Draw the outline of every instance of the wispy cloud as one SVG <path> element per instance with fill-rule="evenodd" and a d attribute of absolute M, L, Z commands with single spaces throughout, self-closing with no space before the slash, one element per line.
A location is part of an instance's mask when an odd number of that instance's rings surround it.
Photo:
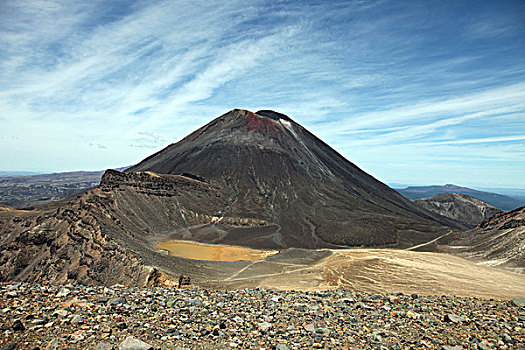
<path fill-rule="evenodd" d="M 92 143 L 90 141 L 89 146 L 92 147 L 96 147 L 100 149 L 106 149 L 107 147 L 105 145 L 97 143 L 98 144 Z"/>
<path fill-rule="evenodd" d="M 456 144 L 463 144 L 484 143 L 501 142 L 525 140 L 525 135 L 520 135 L 518 136 L 493 137 L 485 138 L 466 139 L 458 140 L 446 141 L 429 142 L 425 144 L 431 146 L 435 145 Z"/>
<path fill-rule="evenodd" d="M 167 142 L 166 138 L 156 133 L 152 132 L 139 132 L 137 136 L 130 145 L 131 147 L 142 148 L 158 148 L 164 146 L 166 146 Z"/>

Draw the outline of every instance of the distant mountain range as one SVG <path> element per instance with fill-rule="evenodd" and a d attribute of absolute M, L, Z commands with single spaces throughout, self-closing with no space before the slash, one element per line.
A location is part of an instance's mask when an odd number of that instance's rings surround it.
<path fill-rule="evenodd" d="M 90 188 L 96 187 L 99 183 L 104 171 L 83 171 L 65 172 L 46 174 L 28 175 L 24 172 L 12 172 L 0 171 L 0 204 L 20 209 L 55 201 L 63 199 L 83 192 Z M 121 171 L 128 167 L 116 168 Z"/>
<path fill-rule="evenodd" d="M 10 177 L 29 176 L 43 174 L 46 172 L 40 172 L 20 171 L 14 171 L 0 170 L 0 177 Z"/>
<path fill-rule="evenodd" d="M 486 192 L 450 184 L 442 186 L 437 185 L 427 186 L 412 186 L 404 188 L 396 188 L 395 190 L 397 191 L 405 197 L 409 199 L 414 200 L 432 197 L 439 194 L 452 193 L 456 193 L 465 194 L 484 201 L 501 210 L 507 211 L 515 209 L 525 205 L 525 199 L 512 197 L 500 194 L 490 192 Z"/>
<path fill-rule="evenodd" d="M 414 202 L 427 210 L 428 210 L 458 222 L 462 228 L 472 228 L 497 214 L 502 211 L 481 200 L 465 194 L 455 193 L 444 193 L 428 198 L 415 200 Z"/>

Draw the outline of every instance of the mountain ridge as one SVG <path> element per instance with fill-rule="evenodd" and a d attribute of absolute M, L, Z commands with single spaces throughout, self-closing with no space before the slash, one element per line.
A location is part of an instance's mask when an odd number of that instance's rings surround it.
<path fill-rule="evenodd" d="M 449 218 L 458 222 L 466 228 L 472 228 L 484 221 L 489 219 L 502 211 L 485 202 L 469 195 L 457 193 L 445 193 L 443 194 L 439 194 L 429 198 L 414 200 L 415 203 L 430 211 Z"/>
<path fill-rule="evenodd" d="M 445 185 L 413 186 L 409 186 L 405 188 L 396 188 L 394 189 L 407 198 L 412 200 L 428 198 L 439 194 L 450 193 L 457 193 L 469 195 L 490 204 L 499 209 L 506 211 L 512 210 L 521 207 L 525 204 L 522 200 L 512 197 L 496 193 L 477 190 L 471 188 L 459 186 L 451 184 Z"/>
<path fill-rule="evenodd" d="M 459 232 L 454 235 L 455 239 L 454 238 L 443 251 L 459 254 L 482 261 L 480 263 L 486 265 L 504 267 L 519 272 L 525 272 L 525 206 L 510 211 L 498 213 L 489 219 L 484 221 L 471 230 L 463 232 Z"/>

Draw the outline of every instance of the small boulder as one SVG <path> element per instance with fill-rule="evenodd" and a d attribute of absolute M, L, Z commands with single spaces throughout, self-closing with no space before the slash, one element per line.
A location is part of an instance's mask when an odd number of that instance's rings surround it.
<path fill-rule="evenodd" d="M 22 321 L 18 319 L 14 321 L 12 325 L 12 330 L 15 331 L 24 331 L 26 328 L 22 322 Z"/>
<path fill-rule="evenodd" d="M 130 336 L 128 336 L 119 346 L 119 350 L 152 350 L 153 348 L 152 346 L 142 341 L 137 339 Z"/>
<path fill-rule="evenodd" d="M 46 350 L 57 350 L 59 346 L 59 343 L 57 339 L 54 339 L 50 341 L 46 347 Z"/>
<path fill-rule="evenodd" d="M 181 288 L 185 286 L 189 286 L 191 285 L 191 281 L 190 277 L 189 277 L 185 275 L 180 275 L 179 277 L 178 284 L 178 288 Z"/>
<path fill-rule="evenodd" d="M 64 297 L 70 294 L 71 292 L 71 290 L 67 288 L 63 287 L 65 288 L 61 288 L 57 294 L 56 297 L 61 298 L 59 297 Z"/>
<path fill-rule="evenodd" d="M 17 346 L 13 343 L 8 343 L 6 344 L 1 346 L 0 349 L 1 350 L 16 350 L 17 348 Z"/>
<path fill-rule="evenodd" d="M 307 331 L 311 333 L 313 333 L 317 331 L 317 328 L 314 324 L 310 323 L 305 325 L 304 326 L 303 328 Z"/>
<path fill-rule="evenodd" d="M 117 297 L 109 299 L 108 304 L 111 305 L 117 305 L 126 304 L 127 302 L 125 298 L 120 297 Z"/>
<path fill-rule="evenodd" d="M 462 317 L 458 316 L 454 314 L 448 314 L 444 316 L 444 321 L 449 322 L 456 323 L 456 324 L 464 322 L 465 319 Z"/>
<path fill-rule="evenodd" d="M 263 331 L 261 332 L 266 332 L 272 328 L 272 324 L 267 322 L 263 322 L 258 324 L 259 330 Z"/>
<path fill-rule="evenodd" d="M 84 320 L 83 316 L 79 315 L 75 315 L 74 317 L 73 315 L 73 319 L 72 317 L 71 323 L 75 325 L 79 325 L 84 323 Z"/>

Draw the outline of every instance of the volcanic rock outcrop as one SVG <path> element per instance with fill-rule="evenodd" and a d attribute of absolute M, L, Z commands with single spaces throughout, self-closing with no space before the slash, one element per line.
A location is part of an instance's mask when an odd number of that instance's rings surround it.
<path fill-rule="evenodd" d="M 502 211 L 483 201 L 468 195 L 457 193 L 446 193 L 427 198 L 414 201 L 416 204 L 430 211 L 456 221 L 466 228 L 472 228 L 484 221 L 489 219 Z"/>
<path fill-rule="evenodd" d="M 157 242 L 175 239 L 228 244 L 267 249 L 337 247 L 356 246 L 407 247 L 439 236 L 450 230 L 437 222 L 452 223 L 417 206 L 351 163 L 287 116 L 271 111 L 250 112 L 243 110 L 233 110 L 217 118 L 180 141 L 149 157 L 125 172 L 107 170 L 98 187 L 68 199 L 42 206 L 30 211 L 6 211 L 0 213 L 0 280 L 66 283 L 103 284 L 121 283 L 129 285 L 169 283 L 183 273 L 198 281 L 210 275 L 223 273 L 227 267 L 169 256 L 155 248 Z"/>
<path fill-rule="evenodd" d="M 513 269 L 518 272 L 525 272 L 525 206 L 512 211 L 499 213 L 490 219 L 483 222 L 473 229 L 462 233 L 458 233 L 459 238 L 451 242 L 448 251 L 456 253 L 461 253 L 467 256 L 482 260 L 484 264 L 492 266 L 501 266 Z"/>

